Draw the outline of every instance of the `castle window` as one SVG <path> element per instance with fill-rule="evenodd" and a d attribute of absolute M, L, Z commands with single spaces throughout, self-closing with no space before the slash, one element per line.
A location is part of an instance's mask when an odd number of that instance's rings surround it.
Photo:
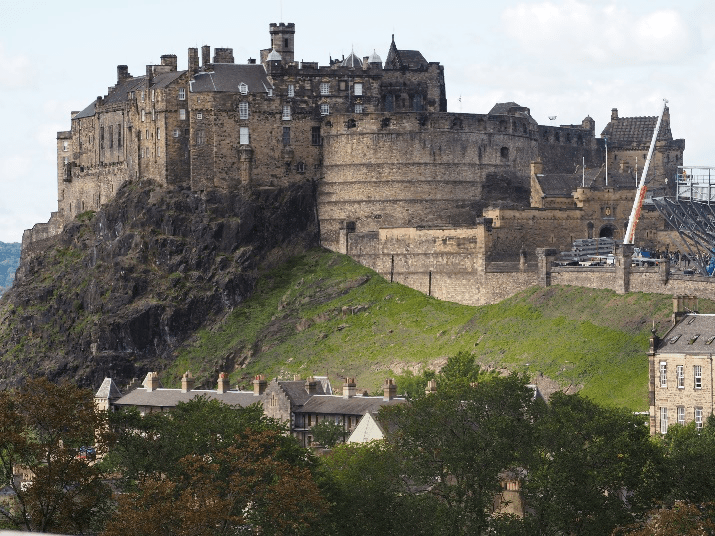
<path fill-rule="evenodd" d="M 290 144 L 290 127 L 283 127 L 282 138 L 282 142 L 284 146 L 289 146 Z"/>
<path fill-rule="evenodd" d="M 321 115 L 326 116 L 324 115 L 329 115 L 330 111 L 329 108 L 329 104 L 321 104 L 320 107 L 320 111 Z"/>
<path fill-rule="evenodd" d="M 69 161 L 68 157 L 64 157 L 63 160 L 63 164 L 66 166 L 69 162 Z"/>
<path fill-rule="evenodd" d="M 141 94 L 141 102 L 144 102 L 145 98 L 145 93 L 142 89 Z"/>
<path fill-rule="evenodd" d="M 418 112 L 423 111 L 424 107 L 423 106 L 423 99 L 421 94 L 418 94 L 414 96 L 413 103 L 413 111 L 417 111 Z"/>
<path fill-rule="evenodd" d="M 156 139 L 159 140 L 161 139 L 161 135 L 160 128 L 157 128 L 156 131 Z"/>
<path fill-rule="evenodd" d="M 287 96 L 290 97 L 294 97 L 295 95 L 295 88 L 294 84 L 288 84 L 287 89 Z"/>
<path fill-rule="evenodd" d="M 155 109 L 152 109 L 152 121 L 155 121 L 156 117 L 156 114 Z"/>
<path fill-rule="evenodd" d="M 145 139 L 149 140 L 149 131 L 150 130 L 146 129 L 145 134 Z"/>
<path fill-rule="evenodd" d="M 155 90 L 152 89 L 151 92 L 151 101 L 154 102 L 155 100 Z"/>
<path fill-rule="evenodd" d="M 239 90 L 241 95 L 247 95 L 248 93 L 248 87 L 245 83 L 241 82 L 243 83 L 239 84 Z"/>
<path fill-rule="evenodd" d="M 185 88 L 179 88 L 178 93 L 178 99 L 181 100 L 185 100 L 186 97 Z"/>
<path fill-rule="evenodd" d="M 180 109 L 179 112 L 179 119 L 181 120 L 185 120 L 186 118 L 186 110 L 184 109 Z"/>
<path fill-rule="evenodd" d="M 320 94 L 323 95 L 329 95 L 330 93 L 330 84 L 327 82 L 324 82 L 320 83 Z"/>
<path fill-rule="evenodd" d="M 68 151 L 68 143 L 69 142 L 65 141 L 63 143 L 63 151 L 66 152 Z"/>
<path fill-rule="evenodd" d="M 363 112 L 363 105 L 361 104 L 356 104 L 355 107 L 355 113 L 358 114 L 362 114 Z"/>
<path fill-rule="evenodd" d="M 677 387 L 682 390 L 685 386 L 684 377 L 684 366 L 682 365 L 677 365 L 676 368 Z"/>
<path fill-rule="evenodd" d="M 355 83 L 354 86 L 354 95 L 358 96 L 362 96 L 363 94 L 363 84 L 361 83 Z"/>
<path fill-rule="evenodd" d="M 248 145 L 249 143 L 249 131 L 248 127 L 240 127 L 239 137 L 239 141 L 240 145 Z"/>
<path fill-rule="evenodd" d="M 282 120 L 291 120 L 291 107 L 288 105 L 284 105 L 282 108 Z"/>
<path fill-rule="evenodd" d="M 703 427 L 703 411 L 701 407 L 698 407 L 694 408 L 694 418 L 696 425 L 696 429 L 700 431 Z"/>
<path fill-rule="evenodd" d="M 300 163 L 299 161 L 296 167 L 296 171 L 299 173 L 305 173 L 305 166 L 304 162 L 301 161 Z"/>
<path fill-rule="evenodd" d="M 284 40 L 284 48 L 288 49 L 289 47 L 289 40 L 290 39 L 286 38 Z"/>
<path fill-rule="evenodd" d="M 239 103 L 239 118 L 242 119 L 248 119 L 249 117 L 249 103 L 247 102 L 243 102 Z"/>
<path fill-rule="evenodd" d="M 205 142 L 205 131 L 203 130 L 197 130 L 196 133 L 196 145 L 203 145 Z"/>
<path fill-rule="evenodd" d="M 389 94 L 384 96 L 384 110 L 387 112 L 393 112 L 394 110 L 394 95 Z"/>
<path fill-rule="evenodd" d="M 117 147 L 120 148 L 122 147 L 122 135 L 121 126 L 119 123 L 117 126 Z"/>
<path fill-rule="evenodd" d="M 319 126 L 317 127 L 311 127 L 311 144 L 315 146 L 319 146 L 323 144 L 322 143 L 321 130 Z"/>
<path fill-rule="evenodd" d="M 660 362 L 660 387 L 663 388 L 667 388 L 667 363 L 665 362 Z"/>
<path fill-rule="evenodd" d="M 201 120 L 203 117 L 202 112 L 197 112 L 196 117 L 197 120 Z"/>
<path fill-rule="evenodd" d="M 702 366 L 698 365 L 697 365 L 693 367 L 694 369 L 694 388 L 697 389 L 701 389 L 702 387 Z"/>
<path fill-rule="evenodd" d="M 381 128 L 387 128 L 390 126 L 391 122 L 391 121 L 389 117 L 385 118 L 384 117 L 381 121 Z"/>
<path fill-rule="evenodd" d="M 502 147 L 500 151 L 501 157 L 505 159 L 507 159 L 509 156 L 509 148 L 507 147 Z"/>
<path fill-rule="evenodd" d="M 104 128 L 102 125 L 100 128 L 100 148 L 103 149 L 104 147 Z"/>
<path fill-rule="evenodd" d="M 111 124 L 109 127 L 109 147 L 110 149 L 113 148 L 113 127 Z"/>
<path fill-rule="evenodd" d="M 683 406 L 678 406 L 677 409 L 677 423 L 680 425 L 685 425 L 685 407 Z"/>
<path fill-rule="evenodd" d="M 145 122 L 145 111 L 143 110 L 141 110 L 141 121 L 144 122 Z"/>
<path fill-rule="evenodd" d="M 173 136 L 174 138 L 178 138 L 180 135 L 180 129 L 174 129 L 173 132 Z"/>
<path fill-rule="evenodd" d="M 161 146 L 157 147 L 157 151 L 156 154 L 157 156 L 161 156 L 161 147 L 159 147 Z"/>

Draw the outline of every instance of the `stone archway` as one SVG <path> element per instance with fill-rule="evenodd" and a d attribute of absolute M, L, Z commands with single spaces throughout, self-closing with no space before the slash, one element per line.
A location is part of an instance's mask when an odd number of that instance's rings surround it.
<path fill-rule="evenodd" d="M 613 227 L 609 225 L 605 225 L 600 229 L 599 234 L 599 238 L 609 238 L 613 239 L 614 237 L 614 231 Z"/>

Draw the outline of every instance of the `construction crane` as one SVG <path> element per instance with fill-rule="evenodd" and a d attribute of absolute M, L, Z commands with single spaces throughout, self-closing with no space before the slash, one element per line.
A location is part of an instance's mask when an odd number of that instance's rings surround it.
<path fill-rule="evenodd" d="M 636 226 L 640 216 L 643 203 L 647 189 L 645 182 L 651 160 L 662 120 L 664 114 L 668 103 L 667 99 L 663 99 L 664 104 L 662 112 L 658 118 L 653 134 L 649 150 L 638 186 L 636 193 L 632 210 L 629 220 L 628 225 L 624 239 L 624 244 L 633 244 Z"/>

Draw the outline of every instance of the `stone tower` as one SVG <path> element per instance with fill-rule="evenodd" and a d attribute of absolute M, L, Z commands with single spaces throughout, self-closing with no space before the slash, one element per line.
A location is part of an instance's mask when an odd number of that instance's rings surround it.
<path fill-rule="evenodd" d="M 271 39 L 271 45 L 273 50 L 280 54 L 283 64 L 288 64 L 293 63 L 295 47 L 294 48 L 295 27 L 295 23 L 270 23 L 269 28 Z"/>

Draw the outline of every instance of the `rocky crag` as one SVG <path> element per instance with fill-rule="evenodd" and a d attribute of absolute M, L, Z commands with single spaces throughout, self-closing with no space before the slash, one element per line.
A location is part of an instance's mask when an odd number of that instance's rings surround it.
<path fill-rule="evenodd" d="M 18 267 L 20 258 L 21 244 L 17 243 L 6 243 L 0 242 L 0 297 L 9 288 L 12 286 L 15 276 L 15 272 Z"/>
<path fill-rule="evenodd" d="M 165 368 L 175 357 L 177 348 L 199 328 L 210 326 L 250 296 L 259 276 L 292 256 L 318 244 L 314 183 L 307 182 L 288 187 L 235 191 L 196 192 L 160 187 L 151 181 L 129 181 L 101 211 L 83 213 L 65 227 L 63 233 L 26 248 L 14 286 L 0 300 L 0 388 L 19 383 L 25 376 L 43 374 L 56 381 L 67 380 L 86 386 L 96 386 L 104 376 L 111 376 L 120 382 Z"/>

